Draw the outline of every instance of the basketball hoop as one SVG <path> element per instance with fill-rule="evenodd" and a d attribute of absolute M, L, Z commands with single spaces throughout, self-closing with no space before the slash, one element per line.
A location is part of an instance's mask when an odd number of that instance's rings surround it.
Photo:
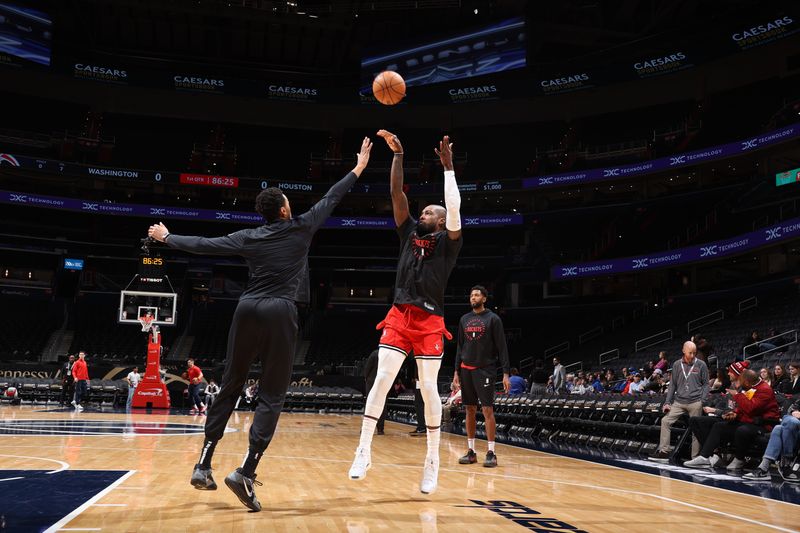
<path fill-rule="evenodd" d="M 153 326 L 154 316 L 142 316 L 138 319 L 142 326 L 142 332 L 149 332 Z"/>

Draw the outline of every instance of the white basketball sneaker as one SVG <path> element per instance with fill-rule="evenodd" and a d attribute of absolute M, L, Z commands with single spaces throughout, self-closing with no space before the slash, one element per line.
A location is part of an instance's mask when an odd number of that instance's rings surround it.
<path fill-rule="evenodd" d="M 371 457 L 370 450 L 365 448 L 359 447 L 356 451 L 354 460 L 348 474 L 351 480 L 360 480 L 365 478 L 367 472 L 371 467 Z"/>
<path fill-rule="evenodd" d="M 436 491 L 438 482 L 439 458 L 437 457 L 426 457 L 423 472 L 423 476 L 420 485 L 420 491 L 424 494 L 432 494 Z"/>

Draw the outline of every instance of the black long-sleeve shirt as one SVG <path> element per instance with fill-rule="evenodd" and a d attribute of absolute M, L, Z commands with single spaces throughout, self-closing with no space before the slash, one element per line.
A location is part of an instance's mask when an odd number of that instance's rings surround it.
<path fill-rule="evenodd" d="M 220 237 L 210 238 L 170 234 L 165 243 L 172 248 L 198 254 L 225 255 L 238 255 L 244 257 L 249 267 L 249 277 L 247 285 L 240 299 L 271 297 L 283 298 L 298 302 L 308 302 L 310 293 L 308 267 L 308 253 L 312 238 L 358 178 L 352 171 L 330 188 L 324 197 L 305 213 L 293 219 L 280 219 L 256 228 L 249 228 Z"/>
<path fill-rule="evenodd" d="M 507 345 L 502 322 L 498 315 L 487 309 L 479 313 L 471 312 L 464 315 L 460 320 L 458 332 L 458 338 L 455 368 L 460 369 L 462 361 L 466 366 L 477 367 L 483 367 L 494 364 L 500 364 L 506 374 L 510 373 L 510 366 Z"/>

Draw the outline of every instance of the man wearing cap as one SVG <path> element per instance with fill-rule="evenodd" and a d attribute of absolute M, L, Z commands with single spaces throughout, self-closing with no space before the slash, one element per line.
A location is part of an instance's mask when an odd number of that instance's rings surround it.
<path fill-rule="evenodd" d="M 786 410 L 780 425 L 776 425 L 772 430 L 766 450 L 759 466 L 752 472 L 744 475 L 743 478 L 750 480 L 771 480 L 769 470 L 771 463 L 779 461 L 780 473 L 784 480 L 794 483 L 800 483 L 800 462 L 794 460 L 800 440 L 800 400 L 795 400 Z"/>
<path fill-rule="evenodd" d="M 671 456 L 669 452 L 671 433 L 671 428 L 675 421 L 685 413 L 692 417 L 702 415 L 702 401 L 709 393 L 709 375 L 707 366 L 704 362 L 696 358 L 696 346 L 693 342 L 689 341 L 683 344 L 683 357 L 674 363 L 672 370 L 672 378 L 669 383 L 666 400 L 663 409 L 666 414 L 661 421 L 661 427 L 659 449 L 648 459 L 660 462 L 667 462 Z M 693 434 L 692 439 L 692 457 L 696 456 L 700 450 L 700 443 Z"/>
<path fill-rule="evenodd" d="M 741 470 L 744 465 L 744 456 L 760 434 L 771 431 L 773 424 L 780 419 L 780 412 L 773 389 L 755 372 L 746 368 L 739 362 L 735 362 L 732 366 L 736 365 L 742 392 L 731 389 L 727 390 L 735 403 L 734 409 L 722 415 L 721 419 L 710 419 L 710 417 L 691 417 L 690 424 L 693 434 L 697 435 L 703 446 L 698 456 L 684 463 L 686 467 L 704 469 L 714 466 L 717 458 L 711 456 L 719 446 L 733 442 L 735 446 L 735 459 L 726 467 L 730 471 Z"/>

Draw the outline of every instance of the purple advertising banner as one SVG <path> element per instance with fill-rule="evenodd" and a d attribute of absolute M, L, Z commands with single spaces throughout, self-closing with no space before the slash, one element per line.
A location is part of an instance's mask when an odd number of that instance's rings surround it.
<path fill-rule="evenodd" d="M 738 255 L 760 247 L 775 244 L 800 237 L 800 218 L 794 218 L 784 222 L 728 239 L 645 255 L 557 266 L 551 269 L 551 280 L 562 280 L 593 276 L 645 271 L 676 266 L 694 262 L 712 260 L 725 257 Z"/>
<path fill-rule="evenodd" d="M 699 164 L 738 155 L 776 144 L 792 140 L 800 137 L 800 123 L 792 125 L 743 140 L 671 156 L 617 167 L 589 169 L 582 171 L 527 178 L 523 179 L 523 188 L 538 188 L 571 185 L 580 185 L 600 181 L 613 180 L 647 174 Z"/>
<path fill-rule="evenodd" d="M 259 225 L 263 223 L 261 216 L 255 213 L 165 206 L 153 206 L 134 204 L 111 203 L 7 191 L 0 191 L 0 203 L 109 215 L 131 216 L 164 219 L 184 219 L 228 222 Z M 393 217 L 329 217 L 323 226 L 327 228 L 395 229 Z M 463 217 L 464 226 L 492 227 L 523 224 L 523 217 L 519 214 L 511 215 L 486 215 Z"/>

